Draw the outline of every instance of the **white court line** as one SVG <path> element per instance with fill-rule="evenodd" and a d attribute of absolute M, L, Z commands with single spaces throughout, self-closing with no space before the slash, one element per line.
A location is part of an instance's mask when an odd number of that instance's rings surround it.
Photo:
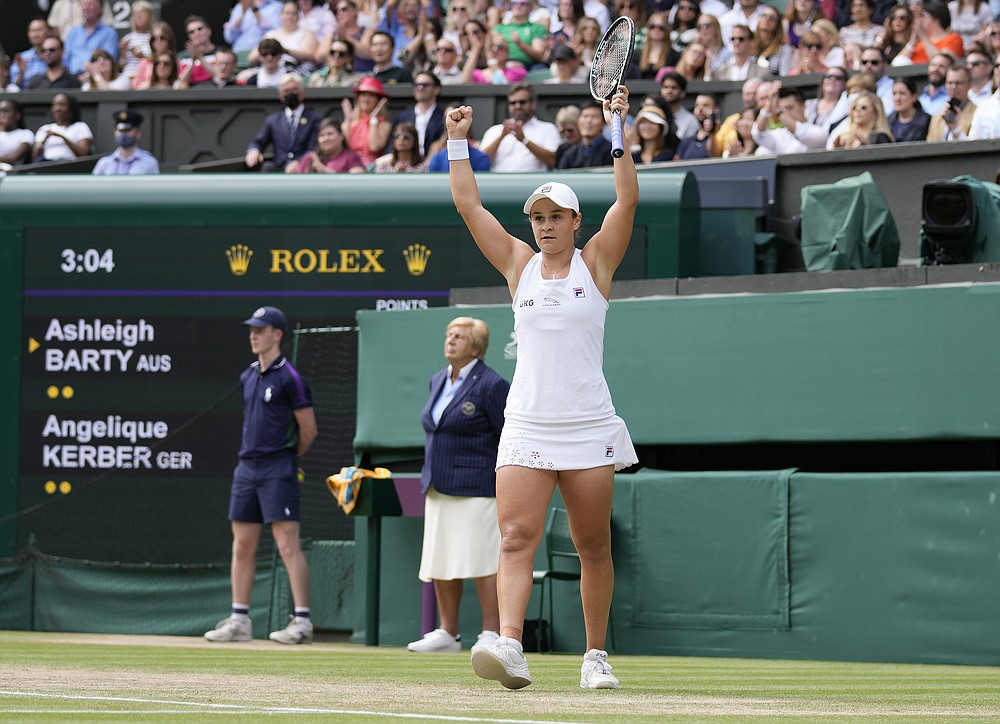
<path fill-rule="evenodd" d="M 463 722 L 476 722 L 494 724 L 583 724 L 578 722 L 560 722 L 552 720 L 543 720 L 449 716 L 437 714 L 398 713 L 361 710 L 350 710 L 304 707 L 269 707 L 232 704 L 208 703 L 124 697 L 111 697 L 53 694 L 30 692 L 0 690 L 0 696 L 27 697 L 79 701 L 96 701 L 122 703 L 133 703 L 188 707 L 190 708 L 175 712 L 160 712 L 144 710 L 132 713 L 192 713 L 192 709 L 203 708 L 212 710 L 212 713 L 224 713 L 243 714 L 247 713 L 278 714 L 313 714 L 381 717 L 407 719 L 420 719 Z M 74 713 L 72 712 L 49 711 L 41 713 Z M 120 713 L 112 711 L 100 713 Z"/>

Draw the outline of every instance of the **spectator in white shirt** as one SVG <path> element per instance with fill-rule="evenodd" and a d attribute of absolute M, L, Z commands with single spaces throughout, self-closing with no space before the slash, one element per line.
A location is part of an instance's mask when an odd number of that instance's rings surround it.
<path fill-rule="evenodd" d="M 879 48 L 873 47 L 865 47 L 861 54 L 861 72 L 871 77 L 875 82 L 876 92 L 883 105 L 883 109 L 887 115 L 893 113 L 893 80 L 887 74 L 888 66 L 885 56 Z"/>
<path fill-rule="evenodd" d="M 969 137 L 973 139 L 991 139 L 1000 137 L 1000 60 L 993 66 L 993 78 L 999 89 L 977 107 L 970 129 Z"/>
<path fill-rule="evenodd" d="M 753 141 L 765 152 L 776 154 L 795 153 L 824 148 L 829 134 L 825 128 L 808 123 L 805 117 L 805 103 L 801 90 L 782 87 L 780 81 L 770 84 L 771 92 L 766 106 L 760 111 L 752 132 Z"/>
<path fill-rule="evenodd" d="M 755 32 L 762 8 L 760 0 L 738 0 L 730 10 L 719 17 L 723 41 L 729 49 L 733 49 L 732 37 L 734 28 L 739 25 L 745 25 Z M 704 6 L 701 11 L 706 12 Z"/>
<path fill-rule="evenodd" d="M 542 172 L 551 169 L 555 163 L 555 154 L 562 140 L 555 124 L 542 121 L 535 117 L 537 102 L 532 86 L 521 82 L 510 87 L 508 95 L 509 118 L 487 130 L 482 139 L 480 149 L 490 157 L 492 172 Z"/>
<path fill-rule="evenodd" d="M 990 97 L 993 93 L 993 63 L 988 55 L 978 48 L 968 52 L 964 64 L 970 69 L 971 83 L 968 97 L 978 106 Z"/>

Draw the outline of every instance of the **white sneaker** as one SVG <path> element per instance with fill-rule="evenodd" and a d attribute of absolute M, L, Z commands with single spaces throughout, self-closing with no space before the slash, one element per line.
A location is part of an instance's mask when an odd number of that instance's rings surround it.
<path fill-rule="evenodd" d="M 452 636 L 449 632 L 442 628 L 438 628 L 424 635 L 422 639 L 412 642 L 407 645 L 407 650 L 420 653 L 459 653 L 461 650 L 460 636 Z"/>
<path fill-rule="evenodd" d="M 205 633 L 204 638 L 210 641 L 219 642 L 235 642 L 248 641 L 252 640 L 252 621 L 248 618 L 238 620 L 231 617 L 219 621 L 214 629 Z"/>
<path fill-rule="evenodd" d="M 592 649 L 585 654 L 581 672 L 580 688 L 599 689 L 616 689 L 620 688 L 619 680 L 611 674 L 611 665 L 607 663 L 607 651 Z"/>
<path fill-rule="evenodd" d="M 292 617 L 290 622 L 286 628 L 269 634 L 269 639 L 284 644 L 307 644 L 313 642 L 313 625 L 310 619 L 306 618 Z"/>
<path fill-rule="evenodd" d="M 492 644 L 476 644 L 472 650 L 472 664 L 474 672 L 481 678 L 497 681 L 507 689 L 519 689 L 528 686 L 532 681 L 520 642 L 500 635 Z"/>
<path fill-rule="evenodd" d="M 492 645 L 499 637 L 499 633 L 491 630 L 483 630 L 477 637 L 477 641 L 474 646 Z"/>

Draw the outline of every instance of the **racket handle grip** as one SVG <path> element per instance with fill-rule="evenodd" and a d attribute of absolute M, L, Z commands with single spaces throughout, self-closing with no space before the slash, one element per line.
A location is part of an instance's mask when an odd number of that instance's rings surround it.
<path fill-rule="evenodd" d="M 623 137 L 621 111 L 615 110 L 611 116 L 611 130 L 612 156 L 615 158 L 621 158 L 624 154 Z"/>

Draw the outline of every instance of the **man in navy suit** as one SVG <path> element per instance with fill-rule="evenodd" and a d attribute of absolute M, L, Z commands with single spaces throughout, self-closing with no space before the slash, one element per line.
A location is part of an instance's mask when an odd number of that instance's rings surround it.
<path fill-rule="evenodd" d="M 431 377 L 429 398 L 420 418 L 426 435 L 421 481 L 425 496 L 424 537 L 419 577 L 434 584 L 441 626 L 406 646 L 411 652 L 461 652 L 458 617 L 464 579 L 474 579 L 482 614 L 482 631 L 478 637 L 479 644 L 495 641 L 499 634 L 499 614 L 496 583 L 500 540 L 496 509 L 496 459 L 509 384 L 482 361 L 489 343 L 489 327 L 481 320 L 459 316 L 448 325 L 444 349 L 449 366 Z"/>
<path fill-rule="evenodd" d="M 395 120 L 393 128 L 404 123 L 411 123 L 417 128 L 419 144 L 423 158 L 427 158 L 432 144 L 445 134 L 444 110 L 436 104 L 442 88 L 441 80 L 429 70 L 416 74 L 413 86 L 413 96 L 415 103 L 412 110 L 403 111 Z M 392 135 L 386 152 L 391 151 Z"/>
<path fill-rule="evenodd" d="M 252 169 L 260 165 L 263 172 L 282 171 L 290 161 L 298 161 L 304 155 L 315 148 L 319 124 L 322 119 L 320 114 L 307 108 L 302 105 L 305 95 L 305 86 L 300 75 L 289 73 L 282 77 L 279 87 L 279 98 L 285 106 L 284 110 L 267 117 L 262 128 L 248 147 L 245 159 L 247 167 Z M 273 144 L 273 160 L 264 161 L 264 149 Z"/>

